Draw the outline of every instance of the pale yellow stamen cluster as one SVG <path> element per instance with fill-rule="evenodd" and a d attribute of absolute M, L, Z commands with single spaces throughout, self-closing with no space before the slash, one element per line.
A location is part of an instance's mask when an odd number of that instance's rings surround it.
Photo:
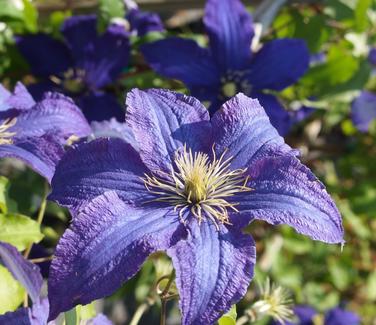
<path fill-rule="evenodd" d="M 272 284 L 271 286 L 269 278 L 267 279 L 265 285 L 261 287 L 261 299 L 259 300 L 252 306 L 250 311 L 251 319 L 261 319 L 263 316 L 268 315 L 272 317 L 276 320 L 283 324 L 287 321 L 292 321 L 294 316 L 293 308 L 293 300 L 291 299 L 291 295 L 289 291 L 283 287 Z"/>
<path fill-rule="evenodd" d="M 187 149 L 185 145 L 182 150 L 176 152 L 174 161 L 175 167 L 171 167 L 170 173 L 161 173 L 162 177 L 157 177 L 153 175 L 145 175 L 144 182 L 148 191 L 157 196 L 153 201 L 165 202 L 175 207 L 175 211 L 179 211 L 179 215 L 182 222 L 185 224 L 184 213 L 190 211 L 193 216 L 197 218 L 199 225 L 206 218 L 210 219 L 219 230 L 219 224 L 230 224 L 229 218 L 228 209 L 238 212 L 236 208 L 236 203 L 231 203 L 226 201 L 231 197 L 237 193 L 252 190 L 247 186 L 248 178 L 244 175 L 247 169 L 239 169 L 231 170 L 230 167 L 232 157 L 225 159 L 226 151 L 219 157 L 217 157 L 213 145 L 213 157 L 211 161 L 207 154 L 200 152 L 193 153 L 191 149 Z"/>
<path fill-rule="evenodd" d="M 9 132 L 8 129 L 12 127 L 16 124 L 17 120 L 17 118 L 13 117 L 15 118 L 6 118 L 0 126 L 0 145 L 8 144 L 12 144 L 13 142 L 11 138 L 13 136 L 17 133 L 13 132 Z"/>

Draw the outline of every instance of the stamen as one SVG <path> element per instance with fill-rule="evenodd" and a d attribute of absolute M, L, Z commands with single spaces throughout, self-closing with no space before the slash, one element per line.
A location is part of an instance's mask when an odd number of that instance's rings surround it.
<path fill-rule="evenodd" d="M 15 132 L 11 132 L 7 131 L 7 130 L 15 125 L 17 121 L 17 118 L 16 117 L 12 118 L 6 118 L 0 126 L 0 145 L 11 144 L 13 143 L 13 140 L 10 138 L 12 137 L 17 133 Z"/>
<path fill-rule="evenodd" d="M 212 147 L 212 160 L 203 152 L 193 152 L 184 145 L 182 149 L 176 152 L 174 162 L 175 167 L 171 167 L 170 173 L 160 172 L 161 177 L 146 174 L 143 179 L 146 189 L 157 197 L 147 202 L 164 202 L 174 206 L 174 211 L 178 211 L 181 222 L 185 224 L 184 214 L 188 209 L 197 220 L 200 225 L 206 218 L 213 222 L 218 231 L 221 224 L 231 224 L 229 219 L 228 208 L 237 213 L 238 211 L 235 206 L 239 204 L 226 201 L 231 197 L 240 192 L 252 191 L 247 185 L 250 176 L 245 175 L 247 169 L 240 169 L 230 170 L 232 157 L 225 158 L 227 151 L 226 149 L 219 157 L 216 156 L 215 147 Z"/>

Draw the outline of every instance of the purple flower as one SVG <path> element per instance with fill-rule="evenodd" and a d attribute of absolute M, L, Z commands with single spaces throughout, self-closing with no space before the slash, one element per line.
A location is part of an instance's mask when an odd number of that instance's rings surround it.
<path fill-rule="evenodd" d="M 14 312 L 10 312 L 0 315 L 0 324 L 15 325 L 23 324 L 28 325 L 43 325 L 47 323 L 48 313 L 49 308 L 48 305 L 48 300 L 41 298 L 40 293 L 43 281 L 39 268 L 35 265 L 27 260 L 18 252 L 16 248 L 4 242 L 0 242 L 0 263 L 7 267 L 15 279 L 21 283 L 26 290 L 33 304 L 32 308 L 21 308 Z"/>
<path fill-rule="evenodd" d="M 114 82 L 121 72 L 128 64 L 130 49 L 128 34 L 122 25 L 111 24 L 103 34 L 98 34 L 96 27 L 97 21 L 95 16 L 77 16 L 67 19 L 64 23 L 62 30 L 64 41 L 58 41 L 45 34 L 25 35 L 17 38 L 17 47 L 30 65 L 32 73 L 44 80 L 30 89 L 36 97 L 47 90 L 57 90 L 65 93 L 74 98 L 89 120 L 103 120 L 115 117 L 120 120 L 124 117 L 123 111 L 116 98 L 102 89 L 113 82 Z"/>
<path fill-rule="evenodd" d="M 49 313 L 49 307 L 48 298 L 41 298 L 41 290 L 43 282 L 39 267 L 27 260 L 18 252 L 16 248 L 4 242 L 0 242 L 0 264 L 4 264 L 8 269 L 16 280 L 20 282 L 26 290 L 33 304 L 31 308 L 21 308 L 13 312 L 8 312 L 3 315 L 0 315 L 0 324 L 9 325 L 46 325 Z M 88 324 L 97 325 L 111 325 L 112 323 L 102 314 L 98 314 L 95 318 L 91 319 Z M 49 322 L 48 325 L 54 325 L 56 322 Z"/>
<path fill-rule="evenodd" d="M 224 102 L 239 92 L 258 99 L 267 112 L 272 123 L 278 130 L 281 135 L 286 134 L 290 126 L 290 116 L 278 100 L 270 91 L 280 91 L 297 81 L 307 69 L 309 64 L 309 53 L 304 41 L 296 39 L 279 39 L 268 42 L 256 53 L 251 53 L 251 44 L 254 34 L 252 19 L 242 4 L 239 0 L 208 0 L 206 5 L 204 21 L 209 39 L 209 48 L 202 48 L 195 41 L 181 38 L 171 38 L 144 45 L 142 51 L 146 59 L 153 69 L 162 75 L 183 81 L 190 90 L 192 95 L 203 101 L 211 101 L 209 111 L 213 113 L 220 108 Z"/>
<path fill-rule="evenodd" d="M 339 307 L 335 307 L 326 312 L 324 316 L 324 321 L 323 325 L 360 325 L 360 320 L 359 316 L 354 313 Z M 294 312 L 297 317 L 298 322 L 286 322 L 285 325 L 315 325 L 314 318 L 320 314 L 311 306 L 301 305 L 294 308 Z M 283 325 L 277 321 L 273 321 L 270 325 Z"/>
<path fill-rule="evenodd" d="M 69 98 L 56 93 L 46 93 L 41 101 L 35 102 L 24 86 L 20 83 L 17 83 L 13 95 L 0 85 L 0 158 L 9 157 L 20 159 L 50 181 L 54 172 L 56 164 L 64 153 L 63 147 L 66 143 L 68 138 L 72 136 L 83 137 L 87 136 L 91 131 L 90 127 L 81 112 Z"/>
<path fill-rule="evenodd" d="M 130 24 L 131 32 L 135 32 L 139 36 L 143 36 L 151 32 L 160 32 L 164 31 L 163 24 L 159 16 L 155 13 L 146 12 L 142 11 L 137 8 L 131 8 L 127 13 L 126 18 Z"/>
<path fill-rule="evenodd" d="M 50 270 L 49 289 L 52 319 L 60 312 L 111 294 L 138 271 L 147 257 L 155 251 L 165 250 L 172 260 L 176 273 L 176 282 L 180 295 L 180 306 L 183 324 L 212 324 L 235 303 L 243 297 L 252 278 L 255 261 L 255 245 L 251 236 L 243 234 L 241 229 L 257 218 L 275 225 L 286 223 L 295 228 L 298 232 L 328 243 L 343 243 L 343 231 L 339 212 L 322 184 L 296 157 L 297 152 L 289 147 L 271 125 L 265 112 L 257 101 L 240 94 L 227 102 L 210 119 L 207 109 L 195 98 L 165 90 L 142 91 L 135 89 L 128 94 L 126 123 L 131 129 L 139 147 L 137 152 L 131 144 L 117 138 L 104 138 L 80 145 L 68 151 L 59 163 L 52 181 L 51 199 L 71 209 L 74 216 L 71 226 L 60 239 Z"/>
<path fill-rule="evenodd" d="M 351 113 L 352 115 L 352 121 L 359 131 L 363 132 L 367 132 L 369 128 L 371 122 L 376 119 L 376 95 L 372 93 L 367 91 L 363 91 L 352 103 Z"/>

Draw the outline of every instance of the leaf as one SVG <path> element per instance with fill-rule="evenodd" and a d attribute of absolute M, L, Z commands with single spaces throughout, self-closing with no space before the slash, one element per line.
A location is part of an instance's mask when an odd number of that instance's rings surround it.
<path fill-rule="evenodd" d="M 372 3 L 372 0 L 358 0 L 354 11 L 355 21 L 355 27 L 357 31 L 361 32 L 366 30 L 369 24 L 369 22 L 367 12 L 370 7 Z"/>
<path fill-rule="evenodd" d="M 301 83 L 308 89 L 312 91 L 311 95 L 320 96 L 324 96 L 325 94 L 330 93 L 335 86 L 342 84 L 350 80 L 357 71 L 359 66 L 359 61 L 350 54 L 346 53 L 346 49 L 341 46 L 333 46 L 328 53 L 328 58 L 326 63 L 311 68 L 307 74 L 302 78 Z"/>
<path fill-rule="evenodd" d="M 11 244 L 15 246 L 19 251 L 26 249 L 30 244 L 39 242 L 43 238 L 43 234 L 41 233 L 39 224 L 35 221 L 25 216 L 17 214 L 10 214 L 8 215 L 0 214 L 0 240 Z"/>
<path fill-rule="evenodd" d="M 236 309 L 236 305 L 233 305 L 230 310 L 219 319 L 218 322 L 219 325 L 236 325 L 237 313 Z"/>
<path fill-rule="evenodd" d="M 85 305 L 80 305 L 76 306 L 76 310 L 79 320 L 86 320 L 96 317 L 95 302 L 92 302 L 92 303 Z"/>
<path fill-rule="evenodd" d="M 7 213 L 10 211 L 15 212 L 16 210 L 17 205 L 15 201 L 11 200 L 8 195 L 9 188 L 10 184 L 8 179 L 4 176 L 0 176 L 0 213 Z"/>
<path fill-rule="evenodd" d="M 31 2 L 30 0 L 23 0 L 24 9 L 23 10 L 23 20 L 25 24 L 26 29 L 31 32 L 36 32 L 38 28 L 37 26 L 38 14 L 37 10 Z"/>
<path fill-rule="evenodd" d="M 65 324 L 68 325 L 78 325 L 79 323 L 77 316 L 77 313 L 76 308 L 74 308 L 64 313 L 65 320 Z"/>
<path fill-rule="evenodd" d="M 119 17 L 124 18 L 125 14 L 125 11 L 124 2 L 120 0 L 100 0 L 99 3 L 99 16 L 98 14 L 99 20 L 98 19 L 99 28 L 102 32 L 103 31 L 109 23 L 112 18 L 114 18 Z"/>
<path fill-rule="evenodd" d="M 22 302 L 26 293 L 25 289 L 22 286 L 18 281 L 16 281 L 8 270 L 8 269 L 1 265 L 0 266 L 0 314 L 5 313 L 9 311 L 15 311 Z"/>

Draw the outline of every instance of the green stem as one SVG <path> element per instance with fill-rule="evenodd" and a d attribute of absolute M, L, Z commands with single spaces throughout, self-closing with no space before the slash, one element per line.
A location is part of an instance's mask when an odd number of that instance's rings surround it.
<path fill-rule="evenodd" d="M 138 324 L 141 319 L 143 315 L 155 302 L 155 300 L 151 298 L 147 298 L 147 300 L 138 307 L 129 324 L 130 325 L 138 325 Z"/>
<path fill-rule="evenodd" d="M 174 270 L 173 270 L 170 275 L 166 286 L 162 292 L 160 293 L 161 305 L 161 310 L 160 325 L 164 325 L 166 324 L 167 310 L 167 302 L 171 296 L 169 293 L 169 290 L 174 280 L 175 274 Z"/>
<path fill-rule="evenodd" d="M 40 208 L 38 214 L 37 218 L 37 222 L 40 226 L 41 225 L 43 220 L 47 204 L 47 201 L 48 191 L 49 188 L 46 182 L 45 184 L 45 189 L 43 197 Z M 27 248 L 24 253 L 24 256 L 26 260 L 29 255 L 33 244 L 31 243 Z"/>

